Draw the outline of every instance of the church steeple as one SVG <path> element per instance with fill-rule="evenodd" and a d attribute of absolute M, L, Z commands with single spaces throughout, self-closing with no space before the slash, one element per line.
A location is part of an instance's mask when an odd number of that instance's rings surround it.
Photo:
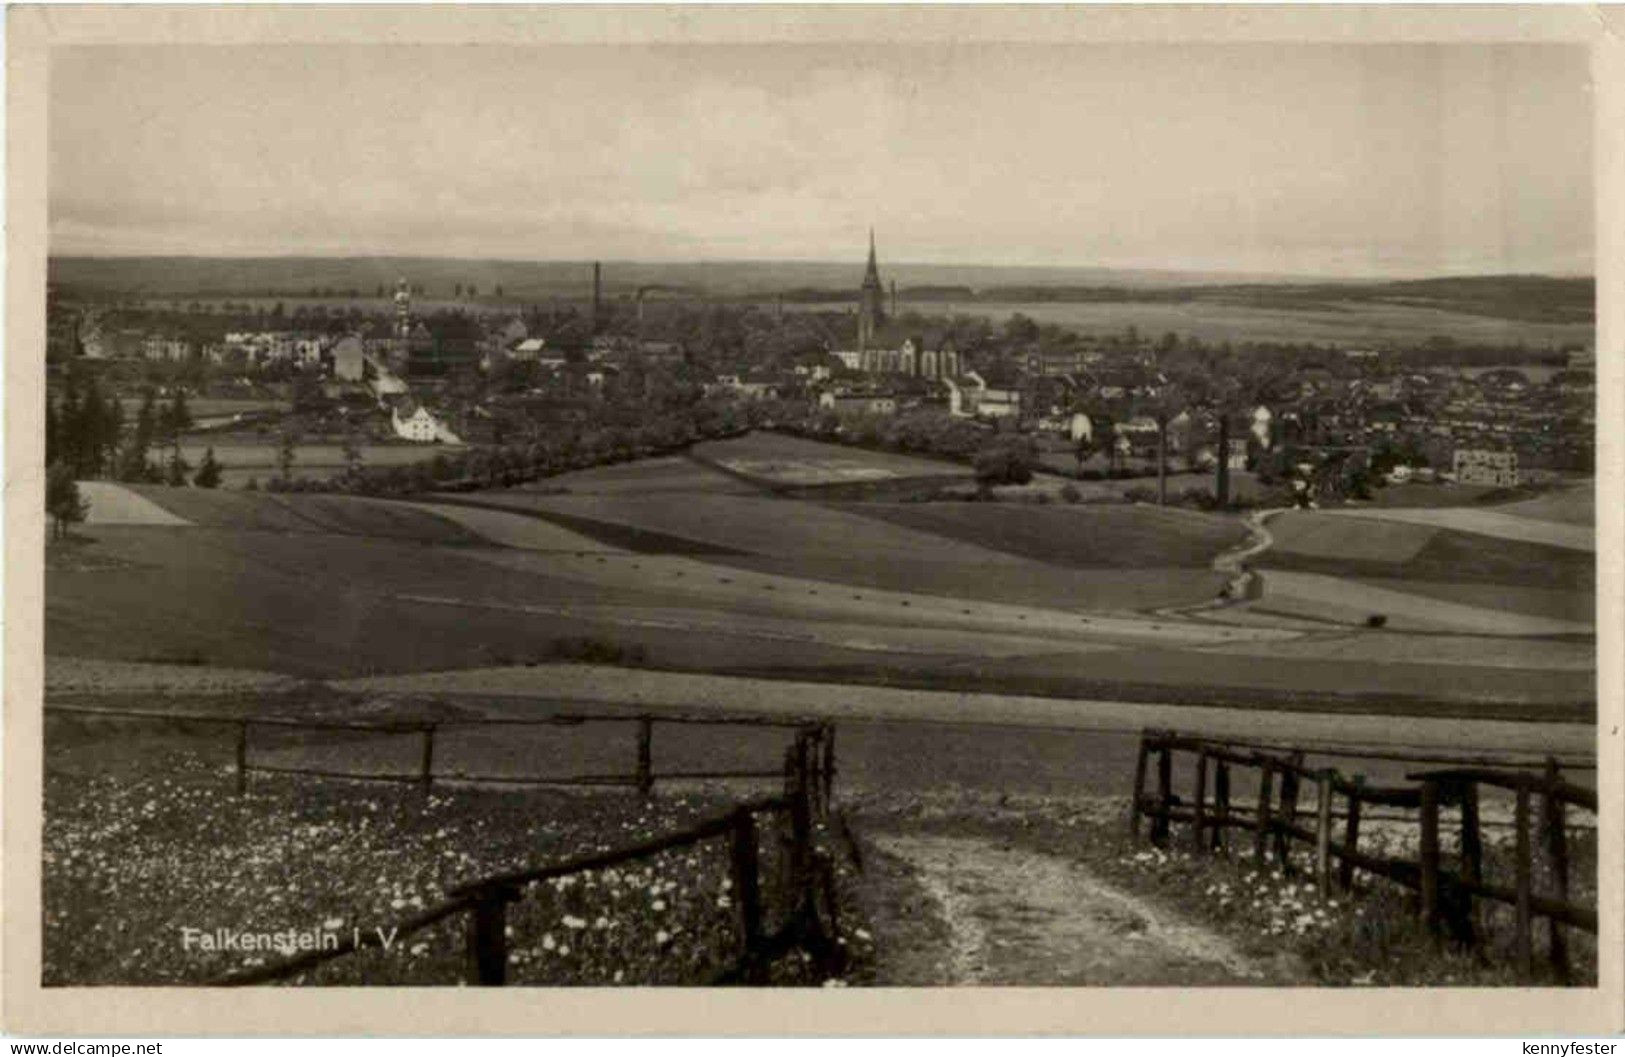
<path fill-rule="evenodd" d="M 867 349 L 873 340 L 876 327 L 884 320 L 884 292 L 878 271 L 874 232 L 871 226 L 867 264 L 860 292 L 858 328 L 859 350 Z"/>

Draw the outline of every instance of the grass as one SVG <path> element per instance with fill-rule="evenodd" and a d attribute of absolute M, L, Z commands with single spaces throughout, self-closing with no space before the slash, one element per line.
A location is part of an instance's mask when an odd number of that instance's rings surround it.
<path fill-rule="evenodd" d="M 1427 542 L 1406 560 L 1398 562 L 1365 560 L 1360 558 L 1326 557 L 1269 549 L 1255 563 L 1261 567 L 1308 572 L 1359 579 L 1392 579 L 1562 589 L 1580 592 L 1591 591 L 1597 571 L 1593 554 L 1528 542 L 1498 539 L 1448 529 L 1434 530 L 1420 529 L 1431 534 Z M 1387 532 L 1362 522 L 1348 526 L 1347 532 L 1356 535 L 1370 531 L 1381 535 Z"/>
<path fill-rule="evenodd" d="M 408 506 L 341 496 L 292 494 L 282 495 L 146 485 L 130 485 L 131 490 L 196 525 L 205 528 L 292 533 L 337 533 L 376 538 L 450 544 L 474 544 L 481 538 L 443 517 Z"/>
<path fill-rule="evenodd" d="M 1009 557 L 932 532 L 914 530 L 862 515 L 855 509 L 759 495 L 696 494 L 678 499 L 668 495 L 533 495 L 515 492 L 477 493 L 477 501 L 511 509 L 524 509 L 561 524 L 578 518 L 581 532 L 605 534 L 606 541 L 619 543 L 644 537 L 650 545 L 637 548 L 649 553 L 665 537 L 671 541 L 664 553 L 692 553 L 695 546 L 707 547 L 714 556 L 746 554 L 782 558 L 791 562 L 862 558 L 878 560 L 921 561 L 972 566 L 993 563 L 1011 564 Z M 613 540 L 607 534 L 616 530 L 601 526 L 621 526 Z"/>
<path fill-rule="evenodd" d="M 1147 334 L 1177 333 L 1211 343 L 1232 342 L 1326 343 L 1367 348 L 1384 343 L 1415 344 L 1445 333 L 1465 343 L 1560 345 L 1593 341 L 1593 324 L 1524 322 L 1416 306 L 1347 302 L 1289 308 L 1252 306 L 1208 300 L 1174 303 L 1123 301 L 1099 303 L 976 303 L 971 311 L 1001 320 L 1018 311 L 1042 324 L 1057 324 L 1092 333 L 1121 332 L 1130 325 Z"/>
<path fill-rule="evenodd" d="M 1406 580 L 1365 580 L 1375 587 L 1397 590 L 1455 603 L 1502 610 L 1526 615 L 1581 622 L 1594 622 L 1596 618 L 1596 597 L 1593 591 L 1577 587 L 1569 589 L 1470 582 Z"/>
<path fill-rule="evenodd" d="M 908 455 L 826 443 L 773 432 L 754 431 L 742 437 L 698 444 L 690 452 L 695 459 L 764 485 L 801 487 L 845 483 L 850 481 L 920 477 L 939 478 L 952 471 L 951 463 Z M 969 467 L 959 471 L 959 476 L 969 477 Z"/>
<path fill-rule="evenodd" d="M 110 743 L 105 732 L 57 729 L 47 743 L 44 840 L 44 981 L 45 985 L 191 984 L 276 959 L 276 953 L 206 951 L 185 943 L 183 930 L 319 930 L 341 935 L 385 929 L 443 900 L 451 886 L 488 875 L 635 843 L 720 813 L 733 801 L 714 794 L 655 797 L 546 791 L 440 790 L 425 799 L 416 789 L 339 781 L 256 777 L 248 797 L 229 796 L 231 777 L 196 735 L 173 731 Z M 509 909 L 510 982 L 521 985 L 691 985 L 705 982 L 730 963 L 738 947 L 725 837 L 632 863 L 532 887 Z M 292 981 L 310 984 L 450 985 L 467 978 L 465 917 L 459 916 L 382 949 L 343 958 Z M 767 824 L 761 842 L 766 907 L 783 907 L 779 830 Z M 821 983 L 804 962 L 790 958 L 773 975 L 777 983 Z"/>
<path fill-rule="evenodd" d="M 1247 532 L 1234 520 L 1138 506 L 1018 507 L 968 502 L 964 504 L 914 504 L 850 506 L 843 509 L 897 525 L 1060 566 L 1090 568 L 1207 567 L 1216 554 L 1245 540 Z"/>
<path fill-rule="evenodd" d="M 1399 565 L 1415 557 L 1439 530 L 1432 527 L 1401 522 L 1328 516 L 1294 510 L 1272 518 L 1269 523 L 1269 531 L 1274 541 L 1266 556 L 1278 554 L 1317 559 L 1345 560 Z"/>

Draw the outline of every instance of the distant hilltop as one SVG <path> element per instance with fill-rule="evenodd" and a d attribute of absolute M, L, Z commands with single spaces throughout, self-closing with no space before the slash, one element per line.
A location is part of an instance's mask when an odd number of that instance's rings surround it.
<path fill-rule="evenodd" d="M 1596 282 L 1590 277 L 1507 275 L 1364 280 L 1073 267 L 1025 267 L 886 263 L 886 278 L 904 303 L 929 312 L 1027 304 L 1190 303 L 1301 311 L 1364 304 L 1435 310 L 1540 324 L 1593 325 Z M 405 274 L 425 299 L 525 304 L 558 299 L 587 300 L 593 295 L 593 262 L 391 257 L 61 257 L 49 259 L 49 281 L 57 288 L 90 294 L 168 298 L 385 299 Z M 652 291 L 665 298 L 752 300 L 851 307 L 856 301 L 861 269 L 857 262 L 607 262 L 602 263 L 602 292 L 609 298 L 641 297 Z"/>
<path fill-rule="evenodd" d="M 354 290 L 365 297 L 382 286 L 391 290 L 401 274 L 435 293 L 471 286 L 488 295 L 500 286 L 507 297 L 570 296 L 591 292 L 591 261 L 530 261 L 421 257 L 338 257 L 52 256 L 48 264 L 51 283 L 139 291 L 150 296 L 265 296 L 268 290 L 296 296 L 314 289 L 331 289 L 336 297 Z M 1016 300 L 1043 291 L 1056 300 L 1102 291 L 1155 290 L 1224 286 L 1346 287 L 1417 282 L 1460 284 L 1522 282 L 1591 289 L 1590 276 L 1509 276 L 1423 277 L 1413 280 L 1081 267 L 923 264 L 887 261 L 887 279 L 920 299 L 952 299 L 962 296 Z M 766 296 L 856 290 L 854 261 L 725 261 L 651 262 L 604 260 L 605 291 L 620 293 L 655 284 L 681 287 L 717 296 Z"/>

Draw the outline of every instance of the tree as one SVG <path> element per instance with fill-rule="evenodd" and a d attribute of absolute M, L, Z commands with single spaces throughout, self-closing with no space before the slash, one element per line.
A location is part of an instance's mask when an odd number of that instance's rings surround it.
<path fill-rule="evenodd" d="M 973 464 L 976 479 L 983 487 L 1001 484 L 1025 484 L 1031 481 L 1035 459 L 1028 443 L 1013 438 L 996 442 L 976 454 Z"/>
<path fill-rule="evenodd" d="M 188 407 L 184 388 L 177 388 L 168 408 L 160 416 L 160 429 L 165 437 L 173 439 L 193 425 L 193 420 Z"/>
<path fill-rule="evenodd" d="M 291 472 L 296 459 L 297 436 L 292 430 L 284 429 L 279 435 L 279 441 L 277 457 L 278 474 L 281 481 L 285 484 L 291 480 Z"/>
<path fill-rule="evenodd" d="M 148 480 L 148 454 L 156 433 L 157 425 L 156 397 L 153 389 L 148 386 L 143 395 L 143 401 L 138 411 L 133 430 L 122 451 L 116 473 L 118 480 L 133 482 Z"/>
<path fill-rule="evenodd" d="M 165 484 L 174 487 L 185 487 L 188 482 L 187 474 L 190 468 L 188 464 L 181 454 L 179 446 L 177 443 L 173 448 L 165 468 Z"/>
<path fill-rule="evenodd" d="M 1077 438 L 1074 449 L 1074 456 L 1081 474 L 1084 465 L 1095 452 L 1095 442 L 1092 433 L 1083 433 Z"/>
<path fill-rule="evenodd" d="M 66 537 L 69 525 L 84 521 L 88 515 L 89 506 L 81 495 L 72 469 L 66 462 L 59 460 L 48 467 L 45 505 L 47 512 L 53 522 L 53 535 L 59 539 Z"/>
<path fill-rule="evenodd" d="M 362 474 L 363 454 L 355 430 L 346 432 L 342 447 L 342 456 L 345 466 L 344 476 L 347 482 L 353 484 L 360 480 Z"/>
<path fill-rule="evenodd" d="M 1166 504 L 1167 488 L 1168 434 L 1170 422 L 1184 410 L 1187 396 L 1183 387 L 1177 383 L 1171 382 L 1159 387 L 1157 395 L 1147 403 L 1145 410 L 1157 425 L 1157 450 L 1158 506 Z"/>
<path fill-rule="evenodd" d="M 192 483 L 197 487 L 207 489 L 213 489 L 219 486 L 221 479 L 221 467 L 215 457 L 212 446 L 206 449 Z"/>

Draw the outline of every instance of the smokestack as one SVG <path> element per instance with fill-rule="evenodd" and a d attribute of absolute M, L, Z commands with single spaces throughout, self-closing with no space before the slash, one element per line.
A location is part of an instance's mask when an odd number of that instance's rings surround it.
<path fill-rule="evenodd" d="M 890 281 L 891 305 L 891 314 L 894 319 L 898 316 L 898 303 L 897 284 L 895 278 Z"/>
<path fill-rule="evenodd" d="M 599 324 L 601 308 L 601 262 L 594 262 L 593 269 L 593 285 L 592 318 L 593 329 L 595 334 Z"/>

